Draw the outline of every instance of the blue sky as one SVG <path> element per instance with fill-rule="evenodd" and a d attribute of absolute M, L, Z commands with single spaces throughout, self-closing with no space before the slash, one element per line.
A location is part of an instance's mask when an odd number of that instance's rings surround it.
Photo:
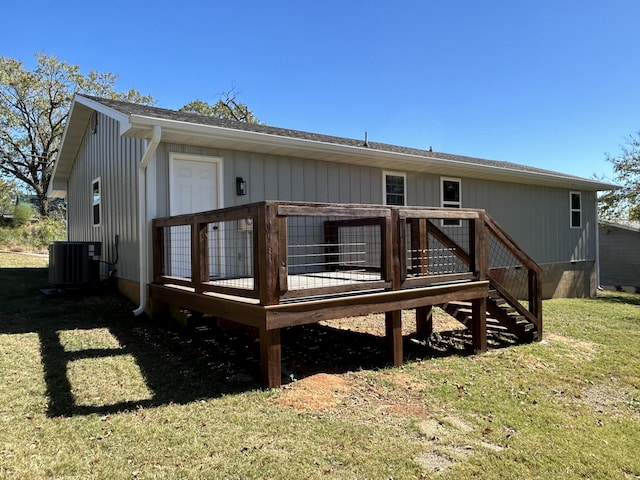
<path fill-rule="evenodd" d="M 313 2 L 275 0 L 268 2 L 255 0 L 156 2 L 113 0 L 109 2 L 66 1 L 54 2 L 35 1 L 11 2 L 2 7 L 4 20 L 0 35 L 0 54 L 20 60 L 32 67 L 35 52 L 43 51 L 80 66 L 85 74 L 91 69 L 119 74 L 118 89 L 134 88 L 154 96 L 161 107 L 178 108 L 194 99 L 216 102 L 218 93 L 236 86 L 241 98 L 263 122 L 276 126 L 361 139 L 367 131 L 369 140 L 464 155 L 515 162 L 586 177 L 603 174 L 612 180 L 612 166 L 605 161 L 605 152 L 616 154 L 625 137 L 640 130 L 640 0 L 484 0 L 433 1 L 423 0 L 368 1 L 328 0 Z"/>

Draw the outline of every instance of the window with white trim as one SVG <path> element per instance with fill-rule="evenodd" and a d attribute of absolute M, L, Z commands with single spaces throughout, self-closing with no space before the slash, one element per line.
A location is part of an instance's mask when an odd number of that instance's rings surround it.
<path fill-rule="evenodd" d="M 458 178 L 441 177 L 441 206 L 447 208 L 462 208 L 461 195 L 461 180 Z M 461 226 L 460 220 L 445 220 L 443 222 L 443 226 Z"/>
<path fill-rule="evenodd" d="M 385 171 L 383 174 L 383 196 L 385 205 L 398 205 L 402 206 L 406 205 L 406 174 L 402 173 Z"/>
<path fill-rule="evenodd" d="M 93 226 L 96 227 L 101 225 L 101 183 L 100 176 L 92 181 L 92 218 Z"/>
<path fill-rule="evenodd" d="M 571 228 L 582 228 L 582 211 L 581 192 L 570 192 L 570 224 Z"/>

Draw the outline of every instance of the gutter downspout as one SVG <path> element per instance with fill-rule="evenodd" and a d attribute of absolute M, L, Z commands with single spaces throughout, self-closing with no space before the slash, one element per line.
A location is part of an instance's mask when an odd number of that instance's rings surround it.
<path fill-rule="evenodd" d="M 150 160 L 154 155 L 161 139 L 161 135 L 162 131 L 160 126 L 156 125 L 153 128 L 152 137 L 140 162 L 138 174 L 138 200 L 139 232 L 139 283 L 140 287 L 139 294 L 140 299 L 138 308 L 133 311 L 135 317 L 145 312 L 147 301 L 148 255 L 147 248 L 148 246 L 146 188 L 146 169 Z"/>
<path fill-rule="evenodd" d="M 598 202 L 597 193 L 596 191 L 595 212 L 595 226 L 596 230 L 595 234 L 596 274 L 596 290 L 602 291 L 603 289 L 600 282 L 600 220 L 598 208 Z"/>

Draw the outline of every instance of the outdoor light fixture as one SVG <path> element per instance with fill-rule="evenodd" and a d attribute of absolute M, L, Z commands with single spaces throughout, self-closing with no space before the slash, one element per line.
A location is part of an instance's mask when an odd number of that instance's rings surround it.
<path fill-rule="evenodd" d="M 241 196 L 246 195 L 247 193 L 247 182 L 241 177 L 236 177 L 236 195 Z"/>

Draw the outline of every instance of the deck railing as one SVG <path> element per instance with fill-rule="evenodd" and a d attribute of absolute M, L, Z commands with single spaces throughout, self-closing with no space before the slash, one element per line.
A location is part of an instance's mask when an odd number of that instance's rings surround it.
<path fill-rule="evenodd" d="M 542 269 L 525 251 L 521 249 L 508 233 L 493 220 L 489 215 L 485 214 L 484 222 L 489 239 L 488 245 L 489 251 L 489 272 L 488 277 L 492 286 L 500 297 L 507 301 L 517 312 L 535 325 L 537 332 L 542 332 Z M 524 305 L 521 300 L 526 302 Z"/>
<path fill-rule="evenodd" d="M 310 203 L 268 201 L 206 212 L 154 219 L 153 227 L 154 282 L 188 289 L 198 293 L 213 292 L 256 299 L 262 306 L 308 298 L 371 291 L 397 290 L 448 283 L 488 279 L 502 297 L 514 302 L 531 321 L 541 321 L 541 273 L 539 268 L 483 210 Z M 517 299 L 528 299 L 528 308 L 519 303 Z"/>

